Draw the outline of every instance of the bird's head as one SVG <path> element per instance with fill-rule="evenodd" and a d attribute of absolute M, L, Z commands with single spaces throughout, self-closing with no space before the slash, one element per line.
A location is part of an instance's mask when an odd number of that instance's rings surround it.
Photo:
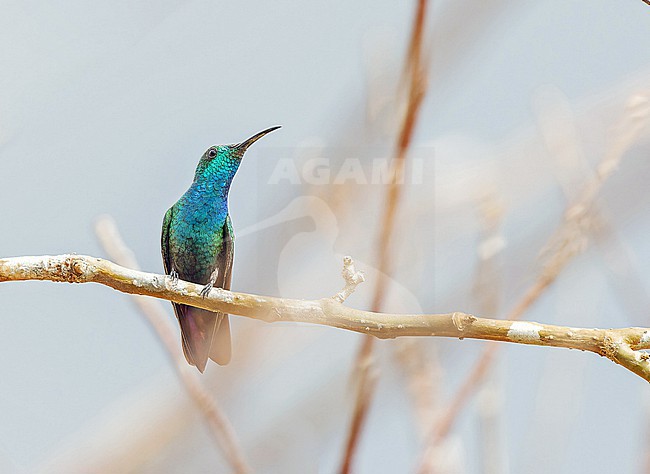
<path fill-rule="evenodd" d="M 214 176 L 223 176 L 226 178 L 232 178 L 236 172 L 247 149 L 255 142 L 267 134 L 280 128 L 280 126 L 275 126 L 262 131 L 254 135 L 240 143 L 228 145 L 214 145 L 207 149 L 199 161 L 195 174 L 194 180 L 196 181 L 202 178 L 208 178 Z"/>

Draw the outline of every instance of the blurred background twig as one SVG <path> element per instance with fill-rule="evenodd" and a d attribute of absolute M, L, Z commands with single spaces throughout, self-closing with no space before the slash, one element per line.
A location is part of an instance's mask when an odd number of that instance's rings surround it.
<path fill-rule="evenodd" d="M 557 278 L 570 260 L 586 248 L 588 236 L 592 226 L 592 211 L 597 194 L 605 182 L 617 168 L 625 153 L 637 138 L 639 133 L 646 125 L 649 110 L 647 105 L 648 101 L 644 96 L 634 96 L 629 100 L 623 119 L 617 128 L 617 135 L 605 154 L 595 175 L 586 181 L 575 202 L 568 204 L 561 225 L 543 250 L 547 256 L 542 269 L 536 281 L 527 291 L 519 302 L 507 315 L 505 319 L 515 321 L 521 319 L 527 311 Z M 448 433 L 469 399 L 476 391 L 495 359 L 498 346 L 491 343 L 485 350 L 453 398 L 445 413 L 432 429 L 426 449 L 420 461 L 419 473 L 429 472 L 433 469 L 431 459 L 435 447 Z"/>
<path fill-rule="evenodd" d="M 404 183 L 405 164 L 420 109 L 427 87 L 427 71 L 426 62 L 423 56 L 423 39 L 426 33 L 427 0 L 418 0 L 412 26 L 410 43 L 406 55 L 404 70 L 408 81 L 407 90 L 406 108 L 397 139 L 394 158 L 391 163 L 391 177 L 385 200 L 385 207 L 382 215 L 376 257 L 378 271 L 371 308 L 372 312 L 381 312 L 388 285 L 388 279 L 393 270 L 391 248 L 396 216 Z M 340 470 L 341 474 L 350 472 L 361 433 L 372 399 L 378 376 L 373 357 L 374 338 L 365 337 L 358 352 L 354 366 L 354 381 L 357 393 L 355 398 L 352 416 Z"/>

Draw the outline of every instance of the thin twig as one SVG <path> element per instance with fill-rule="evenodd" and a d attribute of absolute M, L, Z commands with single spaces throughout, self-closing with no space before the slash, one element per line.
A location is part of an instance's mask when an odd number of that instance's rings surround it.
<path fill-rule="evenodd" d="M 355 290 L 359 284 L 365 281 L 365 277 L 363 272 L 357 271 L 351 257 L 345 255 L 343 262 L 343 269 L 341 274 L 345 282 L 345 286 L 342 290 L 332 297 L 334 299 L 340 303 L 343 303 Z"/>
<path fill-rule="evenodd" d="M 382 222 L 378 248 L 379 276 L 376 283 L 372 305 L 373 311 L 379 311 L 384 302 L 389 275 L 393 267 L 392 254 L 390 246 L 399 203 L 402 195 L 403 187 L 401 177 L 403 177 L 406 164 L 407 153 L 410 147 L 415 126 L 426 90 L 426 72 L 421 63 L 422 40 L 424 33 L 424 21 L 426 14 L 427 0 L 419 0 L 414 22 L 410 52 L 407 64 L 407 68 L 411 71 L 407 107 L 396 146 L 396 154 L 393 164 L 393 173 L 387 194 L 385 210 L 382 216 Z"/>
<path fill-rule="evenodd" d="M 419 436 L 424 440 L 428 434 L 431 426 L 435 421 L 441 405 L 440 389 L 444 373 L 440 366 L 438 354 L 434 351 L 425 352 L 424 341 L 410 338 L 397 341 L 396 348 L 396 359 L 407 382 L 408 392 L 412 401 L 415 421 Z"/>
<path fill-rule="evenodd" d="M 550 88 L 540 95 L 537 108 L 538 127 L 552 162 L 551 170 L 562 189 L 568 202 L 574 200 L 579 180 L 594 173 L 581 144 L 578 128 L 572 113 L 569 101 L 560 91 Z M 611 217 L 604 206 L 595 203 L 590 216 L 594 223 L 594 228 L 591 236 L 609 273 L 607 277 L 609 284 L 618 295 L 618 299 L 631 319 L 642 320 L 648 316 L 641 310 L 650 306 L 650 298 L 635 263 L 629 249 L 616 226 L 611 224 Z M 643 127 L 643 118 L 647 116 L 650 110 L 647 93 L 637 95 L 628 100 L 628 119 L 636 123 L 624 123 L 619 127 L 624 131 L 633 130 L 632 134 L 622 138 L 626 149 L 625 142 L 634 142 L 639 131 L 639 122 Z M 488 312 L 481 311 L 487 314 L 496 314 Z"/>
<path fill-rule="evenodd" d="M 425 28 L 425 22 L 428 0 L 418 0 L 405 67 L 409 80 L 407 107 L 396 144 L 396 154 L 392 163 L 393 171 L 387 194 L 377 250 L 378 272 L 371 308 L 376 313 L 382 309 L 388 283 L 388 278 L 393 269 L 392 255 L 390 251 L 390 245 L 403 186 L 401 184 L 404 173 L 407 155 L 420 108 L 426 91 L 426 68 L 422 63 L 422 45 Z M 357 369 L 357 394 L 340 472 L 346 474 L 350 471 L 361 431 L 376 386 L 377 376 L 372 359 L 374 339 L 365 338 L 356 358 L 355 365 Z"/>
<path fill-rule="evenodd" d="M 497 314 L 500 303 L 501 283 L 499 268 L 499 258 L 505 245 L 505 241 L 501 229 L 501 223 L 504 211 L 501 201 L 496 194 L 488 193 L 483 199 L 479 206 L 482 238 L 478 248 L 478 265 L 474 289 L 480 313 L 485 314 Z M 493 474 L 504 472 L 503 449 L 500 449 L 501 440 L 499 428 L 503 417 L 502 407 L 499 401 L 499 395 L 500 389 L 496 375 L 493 370 L 488 372 L 481 386 L 480 391 L 483 395 L 478 412 L 480 448 L 483 472 Z"/>
<path fill-rule="evenodd" d="M 238 473 L 248 473 L 253 471 L 245 460 L 243 451 L 232 426 L 227 416 L 215 398 L 206 389 L 192 367 L 187 364 L 180 348 L 178 336 L 169 323 L 169 315 L 163 309 L 158 301 L 135 295 L 133 299 L 136 305 L 155 331 L 166 349 L 178 376 L 191 398 L 202 413 L 218 446 L 234 471 Z M 124 242 L 113 219 L 108 216 L 102 216 L 96 221 L 95 230 L 101 244 L 108 255 L 120 264 L 137 270 L 139 266 L 133 253 Z"/>
<path fill-rule="evenodd" d="M 378 372 L 373 362 L 373 356 L 374 338 L 367 336 L 363 341 L 354 363 L 355 370 L 356 394 L 350 426 L 346 440 L 345 449 L 340 474 L 348 474 L 351 470 L 352 464 L 359 440 L 362 427 L 365 421 L 377 381 L 378 377 Z"/>

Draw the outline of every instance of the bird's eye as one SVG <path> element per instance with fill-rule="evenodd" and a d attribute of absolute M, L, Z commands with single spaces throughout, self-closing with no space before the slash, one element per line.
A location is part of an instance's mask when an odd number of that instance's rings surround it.
<path fill-rule="evenodd" d="M 216 157 L 217 153 L 216 149 L 212 148 L 210 150 L 209 148 L 208 155 L 211 159 L 212 158 Z"/>

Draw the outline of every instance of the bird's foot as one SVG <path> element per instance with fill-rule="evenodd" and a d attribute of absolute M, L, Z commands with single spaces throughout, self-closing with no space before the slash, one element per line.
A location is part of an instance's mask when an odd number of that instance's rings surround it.
<path fill-rule="evenodd" d="M 219 274 L 219 267 L 215 268 L 210 277 L 208 284 L 207 283 L 201 291 L 200 294 L 203 298 L 206 298 L 209 294 L 214 285 L 218 278 Z"/>
<path fill-rule="evenodd" d="M 179 279 L 179 275 L 175 269 L 172 269 L 169 275 L 171 277 L 172 283 L 174 286 L 178 284 Z"/>
<path fill-rule="evenodd" d="M 206 298 L 209 294 L 212 288 L 213 288 L 213 284 L 211 282 L 206 285 L 203 288 L 200 293 L 200 295 L 204 298 Z"/>

